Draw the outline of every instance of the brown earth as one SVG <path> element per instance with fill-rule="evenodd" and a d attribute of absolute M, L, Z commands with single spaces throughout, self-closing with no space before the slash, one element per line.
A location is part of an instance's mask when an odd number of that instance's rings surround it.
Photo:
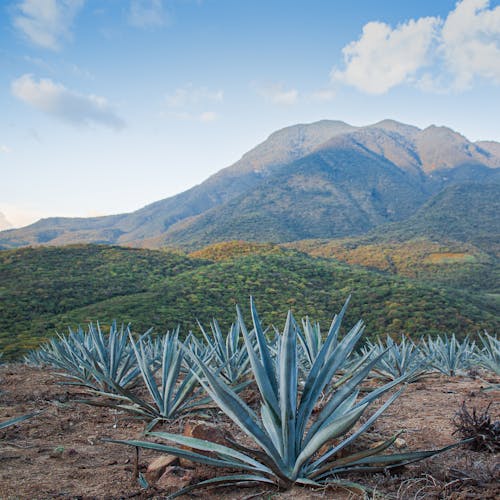
<path fill-rule="evenodd" d="M 145 490 L 138 485 L 135 472 L 145 472 L 147 467 L 159 454 L 142 450 L 137 461 L 135 448 L 104 442 L 104 438 L 121 439 L 140 439 L 145 424 L 115 410 L 84 405 L 76 401 L 88 395 L 79 387 L 57 384 L 62 379 L 50 371 L 12 364 L 0 366 L 0 422 L 12 417 L 39 410 L 44 411 L 36 417 L 0 431 L 0 498 L 44 499 L 49 498 L 78 499 L 105 498 L 160 498 L 175 490 L 176 485 L 191 484 L 217 475 L 211 468 L 186 464 L 169 467 L 172 479 Z M 453 435 L 452 419 L 464 400 L 470 408 L 484 409 L 491 402 L 490 413 L 495 420 L 499 419 L 499 392 L 494 390 L 484 391 L 485 387 L 500 380 L 483 373 L 483 378 L 434 376 L 410 385 L 403 394 L 379 419 L 371 432 L 374 440 L 391 435 L 399 429 L 405 429 L 403 437 L 409 449 L 432 449 L 454 442 L 459 438 Z M 460 447 L 392 473 L 348 477 L 371 488 L 383 498 L 400 499 L 500 499 L 500 467 L 498 454 L 473 451 Z M 341 488 L 316 490 L 296 487 L 286 492 L 279 492 L 273 487 L 254 486 L 247 488 L 195 491 L 191 497 L 248 500 L 252 498 L 277 498 L 284 499 L 333 498 L 337 499 L 360 498 L 358 494 Z M 238 429 L 215 409 L 208 418 L 221 429 L 246 442 Z M 182 432 L 189 416 L 162 427 L 171 432 Z"/>

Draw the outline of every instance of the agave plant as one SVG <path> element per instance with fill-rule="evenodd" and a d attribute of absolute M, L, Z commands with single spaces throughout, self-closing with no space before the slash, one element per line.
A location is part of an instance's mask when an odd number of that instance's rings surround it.
<path fill-rule="evenodd" d="M 90 323 L 87 332 L 80 327 L 74 332 L 70 327 L 68 336 L 60 335 L 41 348 L 37 357 L 39 362 L 50 365 L 61 370 L 61 375 L 72 380 L 73 384 L 79 385 L 98 390 L 113 391 L 116 386 L 127 387 L 134 383 L 140 373 L 132 346 L 129 342 L 130 330 L 129 326 L 118 329 L 116 323 L 113 322 L 107 335 L 103 333 L 99 324 Z M 151 331 L 147 331 L 142 337 L 147 337 Z M 27 360 L 33 362 L 33 355 Z"/>
<path fill-rule="evenodd" d="M 213 319 L 211 323 L 211 332 L 207 332 L 199 322 L 200 329 L 209 349 L 213 352 L 213 362 L 216 368 L 219 368 L 219 372 L 222 378 L 229 384 L 236 384 L 242 381 L 248 376 L 251 371 L 250 361 L 246 347 L 240 335 L 239 320 L 233 323 L 226 337 L 223 335 L 217 320 Z"/>
<path fill-rule="evenodd" d="M 429 365 L 445 375 L 454 376 L 459 372 L 465 370 L 470 367 L 471 362 L 475 349 L 475 343 L 466 338 L 461 342 L 457 340 L 454 334 L 449 338 L 446 334 L 444 338 L 439 336 L 435 339 L 428 337 L 427 341 L 422 338 L 421 345 L 422 351 L 426 357 Z"/>
<path fill-rule="evenodd" d="M 151 358 L 148 351 L 148 343 L 141 339 L 136 342 L 130 337 L 130 343 L 135 354 L 142 379 L 153 402 L 148 402 L 140 397 L 132 390 L 122 386 L 114 385 L 116 394 L 102 391 L 96 391 L 97 395 L 109 397 L 112 401 L 94 400 L 83 400 L 84 403 L 101 406 L 107 406 L 128 411 L 145 418 L 150 421 L 147 428 L 151 429 L 160 421 L 173 419 L 184 413 L 201 407 L 212 401 L 210 398 L 201 398 L 203 390 L 199 385 L 195 372 L 184 368 L 187 352 L 178 338 L 179 328 L 172 333 L 169 332 L 161 338 L 162 348 L 162 355 L 158 366 L 155 359 Z M 210 356 L 205 353 L 204 362 L 210 362 Z M 159 383 L 154 375 L 159 374 Z"/>
<path fill-rule="evenodd" d="M 400 342 L 396 342 L 389 336 L 387 335 L 385 343 L 380 339 L 375 343 L 368 341 L 361 349 L 362 355 L 371 354 L 373 356 L 377 356 L 384 352 L 387 352 L 378 362 L 374 367 L 372 371 L 376 377 L 386 380 L 394 380 L 402 376 L 406 376 L 409 383 L 420 379 L 428 373 L 428 368 L 426 360 L 418 347 L 403 335 Z"/>
<path fill-rule="evenodd" d="M 339 380 L 315 419 L 313 412 L 323 391 L 338 369 L 350 355 L 363 331 L 362 322 L 358 323 L 339 341 L 339 329 L 347 306 L 347 302 L 333 323 L 321 349 L 312 365 L 300 395 L 298 388 L 298 371 L 297 324 L 289 311 L 278 349 L 278 364 L 274 364 L 254 303 L 251 299 L 251 310 L 257 346 L 253 345 L 248 331 L 238 308 L 239 322 L 261 398 L 260 416 L 253 412 L 224 381 L 220 375 L 195 355 L 191 356 L 199 372 L 194 372 L 201 384 L 217 404 L 236 425 L 256 443 L 256 449 L 234 442 L 229 447 L 194 438 L 163 432 L 153 432 L 150 436 L 166 440 L 181 447 L 143 441 L 112 441 L 118 443 L 158 450 L 204 464 L 237 469 L 242 472 L 214 478 L 186 488 L 172 496 L 177 496 L 197 487 L 229 485 L 245 482 L 271 483 L 285 489 L 295 484 L 318 486 L 341 481 L 337 476 L 348 471 L 382 471 L 428 457 L 447 449 L 409 453 L 383 454 L 396 440 L 397 434 L 376 447 L 350 453 L 340 457 L 339 453 L 361 436 L 399 395 L 401 390 L 396 392 L 370 416 L 360 423 L 360 418 L 376 399 L 405 380 L 404 376 L 379 387 L 363 397 L 359 395 L 360 384 L 385 353 L 371 359 L 367 355 Z"/>
<path fill-rule="evenodd" d="M 479 365 L 500 375 L 500 340 L 495 336 L 489 335 L 488 332 L 484 332 L 484 335 L 479 334 L 480 339 L 483 347 L 477 352 L 474 358 Z"/>

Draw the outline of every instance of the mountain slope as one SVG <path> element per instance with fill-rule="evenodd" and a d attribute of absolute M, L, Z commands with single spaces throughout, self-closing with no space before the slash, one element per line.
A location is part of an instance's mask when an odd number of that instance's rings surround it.
<path fill-rule="evenodd" d="M 383 158 L 355 145 L 343 148 L 336 142 L 333 148 L 329 142 L 329 147 L 316 152 L 281 169 L 249 193 L 244 194 L 195 218 L 174 225 L 165 235 L 165 243 L 197 247 L 216 241 L 236 239 L 279 242 L 316 237 L 334 237 L 363 233 L 380 224 L 408 217 L 427 199 L 427 192 L 415 178 Z M 339 138 L 337 142 L 344 142 Z"/>
<path fill-rule="evenodd" d="M 215 217 L 210 211 L 234 201 L 239 207 L 241 196 L 247 196 L 247 212 L 258 211 L 259 206 L 249 207 L 256 192 L 289 183 L 299 161 L 307 156 L 312 175 L 318 174 L 314 169 L 321 168 L 324 155 L 357 156 L 359 162 L 370 161 L 375 157 L 388 166 L 389 174 L 357 180 L 356 192 L 363 190 L 365 198 L 369 198 L 373 190 L 377 191 L 379 180 L 393 175 L 394 166 L 403 173 L 401 191 L 407 188 L 409 175 L 413 177 L 412 183 L 418 193 L 425 193 L 420 205 L 433 194 L 450 184 L 478 180 L 482 182 L 500 181 L 500 144 L 492 142 L 471 143 L 464 137 L 448 128 L 431 126 L 423 130 L 388 119 L 368 127 L 354 127 L 343 122 L 324 120 L 316 123 L 291 126 L 276 132 L 233 165 L 220 171 L 199 185 L 178 195 L 151 204 L 133 213 L 86 219 L 54 218 L 43 220 L 24 228 L 0 232 L 0 249 L 28 245 L 58 245 L 79 242 L 95 242 L 111 244 L 148 245 L 158 246 L 167 241 L 176 244 L 172 237 L 182 227 L 189 227 L 193 217 Z M 357 223 L 359 208 L 364 209 L 359 199 L 352 203 L 339 202 L 339 195 L 337 199 L 326 203 L 347 220 L 353 218 L 355 222 L 350 235 L 390 220 L 399 220 L 409 215 L 405 205 L 394 204 L 376 208 L 374 213 L 369 207 L 367 221 L 362 225 Z M 289 240 L 289 223 L 285 220 L 280 223 L 281 228 L 268 228 L 267 233 L 280 235 Z M 306 210 L 300 218 L 293 216 L 294 221 L 304 227 L 316 226 L 316 220 L 307 218 L 310 212 Z M 230 231 L 223 237 L 223 229 L 209 228 L 209 232 L 214 232 L 226 239 L 234 237 L 234 231 Z M 349 234 L 347 229 L 330 229 L 326 236 L 334 234 Z M 395 215 L 387 218 L 380 216 L 384 210 Z M 261 214 L 261 223 L 268 222 L 267 214 Z M 322 191 L 318 200 L 323 203 L 326 191 Z M 416 208 L 413 197 L 409 197 L 409 204 Z M 357 172 L 363 175 L 363 168 L 356 168 Z M 319 162 L 317 166 L 312 163 L 316 158 Z"/>
<path fill-rule="evenodd" d="M 380 241 L 406 241 L 412 238 L 424 236 L 437 241 L 450 240 L 471 243 L 484 250 L 498 255 L 500 251 L 500 184 L 494 183 L 485 184 L 475 183 L 465 183 L 450 186 L 434 197 L 424 205 L 412 216 L 404 221 L 376 229 L 370 236 Z"/>

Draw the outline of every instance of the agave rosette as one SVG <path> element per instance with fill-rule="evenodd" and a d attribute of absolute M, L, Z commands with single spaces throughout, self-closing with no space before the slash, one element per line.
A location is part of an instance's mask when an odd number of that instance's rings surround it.
<path fill-rule="evenodd" d="M 300 394 L 298 380 L 298 350 L 297 346 L 298 326 L 290 312 L 277 347 L 277 361 L 273 358 L 254 304 L 251 299 L 251 311 L 256 341 L 254 345 L 238 308 L 239 323 L 261 399 L 260 415 L 256 414 L 223 379 L 220 374 L 193 353 L 191 357 L 197 370 L 193 372 L 212 399 L 236 425 L 256 443 L 257 447 L 250 448 L 236 442 L 228 446 L 165 432 L 153 432 L 150 436 L 163 439 L 181 447 L 143 441 L 113 441 L 161 451 L 204 464 L 228 468 L 239 473 L 221 476 L 181 490 L 175 496 L 183 494 L 196 487 L 254 482 L 271 483 L 283 488 L 298 484 L 318 486 L 341 481 L 337 475 L 351 471 L 381 471 L 428 457 L 447 449 L 390 454 L 383 454 L 395 441 L 397 434 L 376 447 L 350 453 L 341 457 L 339 453 L 361 436 L 399 395 L 402 389 L 395 392 L 370 416 L 361 423 L 360 419 L 372 402 L 408 378 L 403 376 L 383 385 L 364 396 L 360 397 L 360 385 L 386 352 L 372 358 L 369 354 L 364 357 L 338 379 L 314 419 L 313 413 L 326 388 L 340 367 L 344 366 L 363 332 L 363 322 L 359 322 L 340 340 L 339 330 L 348 302 L 334 319 L 327 336 L 311 367 Z"/>

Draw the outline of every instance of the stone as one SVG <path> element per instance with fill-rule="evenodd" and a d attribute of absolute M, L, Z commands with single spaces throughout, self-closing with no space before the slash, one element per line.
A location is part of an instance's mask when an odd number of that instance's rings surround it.
<path fill-rule="evenodd" d="M 179 461 L 178 457 L 171 455 L 167 454 L 159 457 L 152 461 L 148 466 L 147 470 L 145 474 L 146 478 L 149 483 L 156 483 L 165 472 L 167 468 L 172 467 L 170 466 L 178 465 Z"/>
<path fill-rule="evenodd" d="M 188 421 L 185 425 L 183 432 L 184 436 L 191 437 L 208 441 L 225 446 L 232 447 L 231 443 L 227 440 L 233 440 L 231 434 L 223 430 L 217 425 L 203 421 Z M 186 459 L 182 458 L 179 463 L 184 467 L 194 466 L 192 462 Z M 184 449 L 194 451 L 197 453 L 209 456 L 212 454 L 199 450 L 195 450 L 187 446 L 180 446 Z"/>
<path fill-rule="evenodd" d="M 193 470 L 187 470 L 178 466 L 170 466 L 165 469 L 163 473 L 156 483 L 156 487 L 171 493 L 175 492 L 191 484 L 195 477 Z"/>
<path fill-rule="evenodd" d="M 406 448 L 407 446 L 407 444 L 405 440 L 401 438 L 397 438 L 395 441 L 394 446 L 398 449 Z"/>

